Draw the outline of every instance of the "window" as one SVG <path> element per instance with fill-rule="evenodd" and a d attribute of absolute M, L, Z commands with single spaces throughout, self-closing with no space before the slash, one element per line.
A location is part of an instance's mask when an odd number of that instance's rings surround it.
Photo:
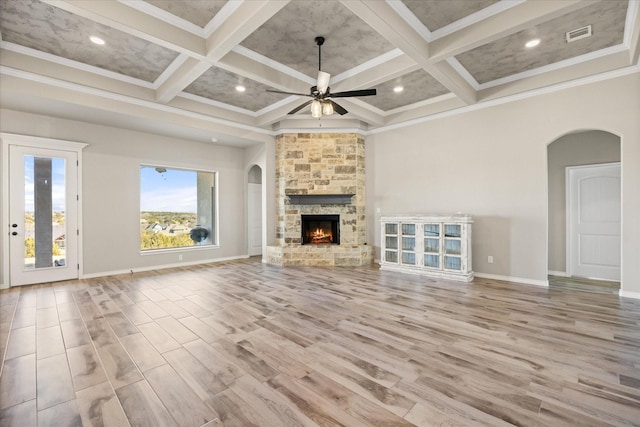
<path fill-rule="evenodd" d="M 140 168 L 140 224 L 141 242 L 140 247 L 142 251 L 188 247 L 218 245 L 217 223 L 217 174 L 213 172 L 200 171 L 143 165 Z"/>

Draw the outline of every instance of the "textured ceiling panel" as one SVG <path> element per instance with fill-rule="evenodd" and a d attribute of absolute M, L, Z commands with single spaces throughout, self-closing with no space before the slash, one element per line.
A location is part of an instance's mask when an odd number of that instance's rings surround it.
<path fill-rule="evenodd" d="M 628 2 L 624 0 L 606 0 L 565 15 L 469 51 L 457 56 L 458 61 L 468 70 L 478 83 L 483 83 L 551 64 L 580 55 L 592 52 L 622 43 Z M 567 43 L 565 33 L 589 24 L 593 25 L 591 37 Z M 525 43 L 534 38 L 538 38 L 542 41 L 537 47 L 528 49 L 524 47 Z"/>
<path fill-rule="evenodd" d="M 372 97 L 360 98 L 364 101 L 372 105 L 385 111 L 408 105 L 435 97 L 450 92 L 430 75 L 422 69 L 413 72 L 389 81 L 377 86 L 377 95 Z M 402 92 L 396 93 L 393 89 L 398 86 L 403 86 Z"/>
<path fill-rule="evenodd" d="M 318 49 L 314 40 L 316 36 L 324 36 L 326 40 L 322 48 L 322 70 L 334 75 L 341 73 L 391 50 L 393 46 L 353 13 L 336 1 L 310 0 L 294 0 L 240 44 L 245 47 L 290 67 L 311 77 L 316 78 L 318 69 Z"/>
<path fill-rule="evenodd" d="M 1 0 L 0 5 L 0 29 L 3 40 L 51 54 L 147 81 L 152 83 L 177 56 L 176 52 L 163 48 L 122 32 L 37 1 L 23 0 Z M 90 42 L 89 38 L 93 34 L 106 40 L 106 45 L 98 46 Z"/>
<path fill-rule="evenodd" d="M 212 67 L 185 89 L 186 92 L 220 102 L 253 111 L 257 111 L 287 97 L 288 95 L 270 93 L 266 92 L 267 86 L 249 79 L 216 67 Z M 237 85 L 241 85 L 245 87 L 245 92 L 239 92 L 235 89 Z"/>
<path fill-rule="evenodd" d="M 200 27 L 205 27 L 226 3 L 226 0 L 182 0 L 178 1 L 172 0 L 145 0 L 149 3 L 172 14 L 177 16 Z"/>
<path fill-rule="evenodd" d="M 499 1 L 497 0 L 403 0 L 403 2 L 412 13 L 431 31 L 437 30 L 487 7 Z"/>

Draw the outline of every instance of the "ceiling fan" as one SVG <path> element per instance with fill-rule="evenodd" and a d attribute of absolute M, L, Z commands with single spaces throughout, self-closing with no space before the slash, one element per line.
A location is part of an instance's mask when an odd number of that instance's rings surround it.
<path fill-rule="evenodd" d="M 376 89 L 370 89 L 346 91 L 331 94 L 329 86 L 330 74 L 321 70 L 321 47 L 325 41 L 324 37 L 319 36 L 314 39 L 318 47 L 319 65 L 319 71 L 316 85 L 311 87 L 309 94 L 296 93 L 290 92 L 267 89 L 267 92 L 304 96 L 311 97 L 312 99 L 295 108 L 287 114 L 291 115 L 294 114 L 311 104 L 311 109 L 312 117 L 318 118 L 324 115 L 330 115 L 336 112 L 341 115 L 345 115 L 348 111 L 331 99 L 334 98 L 357 97 L 376 95 Z"/>

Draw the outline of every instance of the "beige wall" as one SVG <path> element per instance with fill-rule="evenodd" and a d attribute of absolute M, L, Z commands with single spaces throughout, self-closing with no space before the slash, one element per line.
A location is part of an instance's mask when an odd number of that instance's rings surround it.
<path fill-rule="evenodd" d="M 242 256 L 246 254 L 246 226 L 243 212 L 246 198 L 246 174 L 243 149 L 217 146 L 104 126 L 40 116 L 5 110 L 0 110 L 0 128 L 2 132 L 22 134 L 88 143 L 83 152 L 83 197 L 81 201 L 83 213 L 83 267 L 81 271 L 88 275 L 118 271 Z M 219 175 L 219 196 L 220 248 L 184 252 L 180 262 L 176 253 L 154 254 L 141 255 L 139 249 L 139 167 L 142 163 L 217 171 Z"/>
<path fill-rule="evenodd" d="M 475 272 L 542 283 L 547 279 L 547 145 L 562 136 L 578 130 L 599 129 L 620 135 L 622 143 L 623 253 L 622 289 L 626 292 L 640 293 L 640 144 L 640 73 L 629 75 L 435 119 L 411 126 L 369 135 L 366 140 L 368 233 L 379 254 L 379 229 L 377 221 L 381 215 L 396 213 L 427 212 L 443 213 L 462 212 L 474 215 L 473 244 L 473 267 Z M 494 257 L 493 265 L 486 262 L 489 255 Z"/>
<path fill-rule="evenodd" d="M 548 162 L 548 197 L 549 201 L 548 210 L 549 220 L 548 247 L 548 267 L 549 271 L 566 274 L 566 167 L 573 166 L 616 162 L 620 162 L 620 137 L 611 133 L 600 131 L 586 131 L 566 135 L 549 144 L 547 152 Z"/>

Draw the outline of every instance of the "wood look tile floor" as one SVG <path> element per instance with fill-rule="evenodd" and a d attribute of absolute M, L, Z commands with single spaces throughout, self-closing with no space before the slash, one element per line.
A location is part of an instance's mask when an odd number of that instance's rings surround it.
<path fill-rule="evenodd" d="M 274 267 L 247 260 L 18 288 L 0 292 L 0 349 L 3 356 L 0 380 L 0 425 L 5 426 L 437 426 L 564 426 L 640 425 L 640 301 L 605 293 L 584 292 L 554 283 L 549 289 L 481 279 L 465 284 L 379 271 L 376 266 L 353 268 Z"/>

